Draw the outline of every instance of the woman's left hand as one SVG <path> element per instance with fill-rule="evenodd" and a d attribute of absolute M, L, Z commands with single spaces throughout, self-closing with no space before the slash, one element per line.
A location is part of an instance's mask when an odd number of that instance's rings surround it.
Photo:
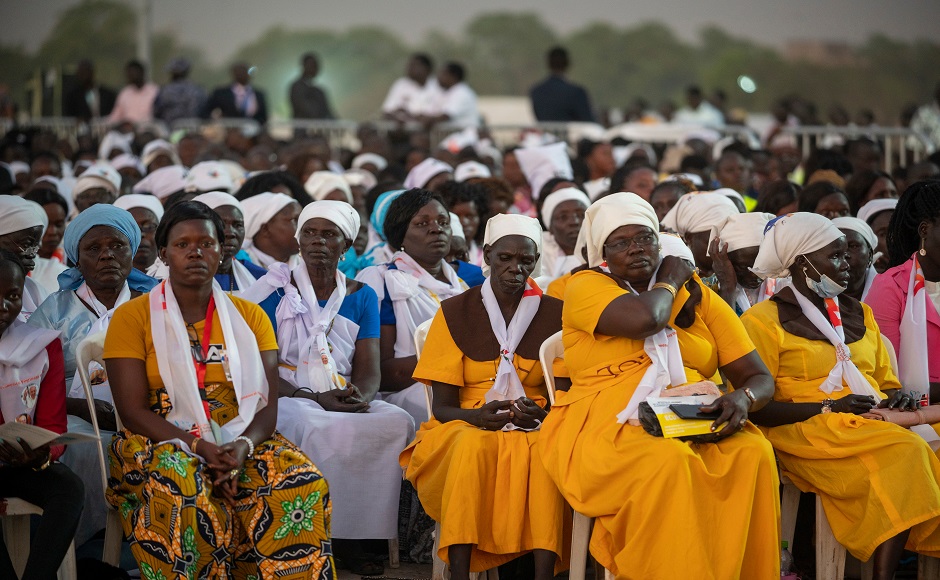
<path fill-rule="evenodd" d="M 227 471 L 221 472 L 216 472 L 216 478 L 214 482 L 215 487 L 225 499 L 233 500 L 238 490 L 238 479 L 245 462 L 248 457 L 249 447 L 245 441 L 240 440 L 224 444 L 220 446 L 220 450 L 227 454 L 231 459 L 230 466 Z"/>
<path fill-rule="evenodd" d="M 751 401 L 743 390 L 737 390 L 719 397 L 712 404 L 700 407 L 700 411 L 705 413 L 720 412 L 719 416 L 711 426 L 712 432 L 725 423 L 725 427 L 715 434 L 720 438 L 724 438 L 742 429 L 746 424 Z"/>
<path fill-rule="evenodd" d="M 547 417 L 547 412 L 533 401 L 526 397 L 521 397 L 514 402 L 510 408 L 511 422 L 518 427 L 525 429 L 533 429 L 539 426 L 541 422 Z"/>

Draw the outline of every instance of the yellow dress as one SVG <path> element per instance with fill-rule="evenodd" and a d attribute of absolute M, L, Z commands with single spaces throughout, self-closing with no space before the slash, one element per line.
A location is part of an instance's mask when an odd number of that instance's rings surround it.
<path fill-rule="evenodd" d="M 167 578 L 308 579 L 332 580 L 335 576 L 330 537 L 331 504 L 327 482 L 307 457 L 278 433 L 255 447 L 255 454 L 244 463 L 235 500 L 230 502 L 216 496 L 205 465 L 172 442 L 156 442 L 126 429 L 115 434 L 109 448 L 110 472 L 106 494 L 108 502 L 121 512 L 123 529 L 144 580 Z M 104 359 L 129 358 L 145 360 L 148 383 L 149 406 L 156 415 L 165 418 L 173 407 L 160 375 L 150 330 L 149 295 L 144 294 L 116 309 L 104 344 Z M 212 418 L 222 426 L 238 415 L 238 403 L 231 383 L 226 377 L 217 353 L 225 346 L 217 311 L 213 319 L 209 360 L 206 375 L 206 389 Z M 233 296 L 235 305 L 255 334 L 260 352 L 278 349 L 271 322 L 259 306 Z M 201 338 L 205 321 L 193 325 Z"/>
<path fill-rule="evenodd" d="M 799 423 L 762 429 L 775 448 L 782 469 L 800 490 L 818 494 L 836 539 L 860 560 L 867 561 L 877 546 L 902 531 L 913 527 L 906 548 L 932 556 L 940 556 L 940 462 L 922 438 L 910 431 L 894 424 L 870 420 L 852 414 L 830 413 L 817 415 Z M 776 381 L 775 401 L 796 403 L 821 402 L 826 398 L 838 399 L 852 393 L 848 386 L 827 396 L 819 387 L 836 362 L 835 348 L 827 341 L 812 340 L 789 333 L 780 325 L 777 301 L 767 300 L 756 305 L 743 314 L 741 320 Z M 876 390 L 901 388 L 890 367 L 890 360 L 869 306 L 862 304 L 866 332 L 861 339 L 849 344 L 853 361 Z"/>
<path fill-rule="evenodd" d="M 560 300 L 564 300 L 567 284 L 573 274 L 569 272 L 556 279 L 550 283 L 545 293 L 546 295 L 554 297 Z"/>
<path fill-rule="evenodd" d="M 603 311 L 616 298 L 627 292 L 608 276 L 592 271 L 576 272 L 568 283 L 563 315 L 565 361 L 573 384 L 566 396 L 558 400 L 543 425 L 539 448 L 549 474 L 575 510 L 596 519 L 590 549 L 596 559 L 619 578 L 662 579 L 776 579 L 779 576 L 779 483 L 771 444 L 750 423 L 740 432 L 716 444 L 697 444 L 651 436 L 640 427 L 617 423 L 616 415 L 626 407 L 650 360 L 643 351 L 643 341 L 599 335 L 593 332 Z M 703 288 L 701 303 L 696 308 L 694 322 L 686 330 L 673 325 L 680 308 L 690 296 L 685 288 L 680 289 L 672 312 L 673 327 L 676 327 L 686 373 L 690 383 L 714 376 L 717 369 L 753 351 L 753 346 L 731 308 L 712 291 Z"/>
<path fill-rule="evenodd" d="M 534 549 L 548 550 L 557 554 L 556 573 L 566 569 L 570 542 L 570 510 L 543 466 L 536 445 L 541 432 L 482 430 L 463 421 L 439 422 L 433 417 L 421 426 L 413 443 L 401 453 L 400 461 L 427 514 L 442 526 L 438 557 L 449 563 L 448 546 L 473 543 L 470 570 L 477 573 L 498 566 Z M 460 407 L 467 410 L 481 407 L 496 375 L 497 359 L 483 362 L 468 358 L 455 342 L 443 310 L 439 310 L 433 321 L 413 378 L 426 384 L 438 382 L 459 386 Z M 527 396 L 543 408 L 548 403 L 540 361 L 520 357 L 517 351 L 513 361 Z M 486 318 L 479 322 L 489 328 Z"/>

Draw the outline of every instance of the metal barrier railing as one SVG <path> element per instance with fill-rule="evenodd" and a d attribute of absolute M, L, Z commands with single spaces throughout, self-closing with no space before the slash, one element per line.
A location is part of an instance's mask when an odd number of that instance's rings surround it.
<path fill-rule="evenodd" d="M 917 163 L 924 157 L 929 147 L 929 143 L 923 135 L 909 128 L 899 127 L 869 127 L 847 126 L 843 127 L 827 126 L 801 126 L 797 127 L 783 127 L 781 132 L 797 138 L 804 159 L 822 142 L 863 138 L 868 138 L 881 144 L 885 170 L 890 173 L 896 163 L 901 167 L 905 167 L 910 163 Z"/>

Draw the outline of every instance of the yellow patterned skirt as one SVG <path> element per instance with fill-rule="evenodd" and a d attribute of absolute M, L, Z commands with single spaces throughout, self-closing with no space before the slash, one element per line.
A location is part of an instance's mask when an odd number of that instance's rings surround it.
<path fill-rule="evenodd" d="M 180 578 L 295 579 L 332 579 L 335 575 L 330 542 L 331 507 L 327 483 L 315 466 L 298 448 L 278 433 L 256 447 L 254 456 L 245 462 L 234 503 L 213 495 L 213 485 L 205 465 L 172 443 L 157 443 L 124 430 L 113 436 L 109 454 L 110 472 L 107 494 L 108 502 L 122 513 L 123 530 L 145 580 Z M 237 414 L 237 406 L 227 385 L 206 386 L 213 418 L 222 425 Z M 171 408 L 165 390 L 151 391 L 151 409 L 165 418 Z"/>

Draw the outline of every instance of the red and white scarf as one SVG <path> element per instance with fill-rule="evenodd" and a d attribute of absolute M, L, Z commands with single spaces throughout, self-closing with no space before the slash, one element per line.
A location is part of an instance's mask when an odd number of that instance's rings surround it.
<path fill-rule="evenodd" d="M 898 354 L 899 378 L 905 392 L 910 394 L 923 406 L 929 405 L 929 377 L 927 331 L 927 295 L 924 275 L 919 263 L 917 254 L 915 252 L 908 286 L 907 299 L 900 323 L 901 348 Z"/>

